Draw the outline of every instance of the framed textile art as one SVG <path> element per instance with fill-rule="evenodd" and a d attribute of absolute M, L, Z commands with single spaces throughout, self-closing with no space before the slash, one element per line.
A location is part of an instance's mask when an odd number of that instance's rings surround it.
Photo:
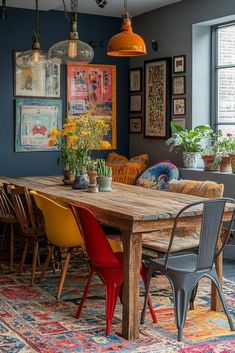
<path fill-rule="evenodd" d="M 51 98 L 60 98 L 61 94 L 61 81 L 60 64 L 53 64 L 50 68 L 37 70 L 35 69 L 21 69 L 17 67 L 16 62 L 17 55 L 19 55 L 21 51 L 14 51 L 14 64 L 13 62 L 14 69 L 14 96 L 30 97 Z"/>
<path fill-rule="evenodd" d="M 67 64 L 67 115 L 76 118 L 82 118 L 82 115 L 89 113 L 95 119 L 102 119 L 108 124 L 109 128 L 108 134 L 103 138 L 111 144 L 108 148 L 101 148 L 104 149 L 116 149 L 116 66 L 112 65 L 94 65 L 96 64 L 83 65 L 71 63 L 72 64 Z"/>
<path fill-rule="evenodd" d="M 62 127 L 62 100 L 38 99 L 33 99 L 19 98 L 15 100 L 15 149 L 16 152 L 50 151 L 58 150 L 58 146 L 48 146 L 48 142 L 49 140 L 48 135 L 53 128 L 60 130 Z"/>
<path fill-rule="evenodd" d="M 145 137 L 165 138 L 169 137 L 170 130 L 169 125 L 170 125 L 171 107 L 171 58 L 163 58 L 147 61 L 145 61 L 145 129 Z"/>
<path fill-rule="evenodd" d="M 129 120 L 129 132 L 132 133 L 141 133 L 142 131 L 142 118 L 140 117 L 131 117 Z"/>

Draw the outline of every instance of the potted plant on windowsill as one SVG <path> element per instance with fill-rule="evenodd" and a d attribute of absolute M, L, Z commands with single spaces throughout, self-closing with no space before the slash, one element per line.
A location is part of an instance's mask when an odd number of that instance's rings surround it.
<path fill-rule="evenodd" d="M 232 172 L 235 173 L 235 136 L 232 136 L 232 134 L 227 134 L 228 137 L 230 141 L 229 154 L 231 164 Z"/>
<path fill-rule="evenodd" d="M 191 130 L 188 130 L 178 125 L 173 122 L 171 122 L 172 137 L 167 140 L 166 143 L 169 147 L 169 149 L 171 152 L 174 148 L 176 151 L 181 150 L 183 151 L 183 159 L 184 167 L 189 168 L 197 168 L 197 163 L 198 157 L 202 149 L 201 145 L 202 139 L 208 136 L 211 131 L 210 127 L 206 125 L 202 125 L 198 126 Z"/>

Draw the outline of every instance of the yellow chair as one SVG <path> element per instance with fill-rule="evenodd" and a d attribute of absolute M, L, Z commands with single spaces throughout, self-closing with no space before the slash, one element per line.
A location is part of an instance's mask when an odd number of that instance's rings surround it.
<path fill-rule="evenodd" d="M 62 205 L 54 201 L 47 197 L 40 194 L 35 191 L 30 191 L 31 195 L 33 195 L 36 204 L 38 208 L 42 211 L 44 218 L 46 233 L 48 240 L 51 245 L 50 250 L 47 257 L 41 273 L 41 279 L 45 276 L 45 272 L 53 254 L 55 247 L 64 247 L 68 248 L 68 252 L 65 261 L 62 271 L 61 275 L 57 294 L 57 298 L 60 298 L 69 263 L 71 256 L 71 251 L 76 247 L 84 247 L 84 241 L 80 231 L 77 225 L 76 221 L 70 208 Z M 121 247 L 117 241 L 111 240 L 109 242 L 114 252 L 121 252 Z"/>

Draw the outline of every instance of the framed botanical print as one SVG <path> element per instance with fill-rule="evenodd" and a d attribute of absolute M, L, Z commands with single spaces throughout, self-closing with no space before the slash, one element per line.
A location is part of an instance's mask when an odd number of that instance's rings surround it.
<path fill-rule="evenodd" d="M 96 119 L 103 119 L 109 126 L 108 134 L 103 138 L 110 143 L 110 147 L 101 149 L 116 149 L 116 65 L 94 65 L 96 64 L 83 65 L 72 63 L 67 65 L 67 113 L 69 117 L 80 118 L 85 114 L 89 114 Z"/>
<path fill-rule="evenodd" d="M 140 117 L 131 117 L 129 120 L 129 132 L 132 133 L 141 133 L 142 131 L 142 118 Z"/>
<path fill-rule="evenodd" d="M 185 55 L 182 55 L 178 56 L 174 56 L 173 59 L 173 72 L 174 74 L 181 73 L 185 73 L 186 71 L 186 57 Z"/>
<path fill-rule="evenodd" d="M 170 132 L 169 125 L 170 125 L 171 109 L 171 58 L 166 58 L 158 59 L 147 61 L 145 61 L 145 116 L 144 131 L 145 137 L 164 138 L 168 138 Z"/>
<path fill-rule="evenodd" d="M 35 99 L 17 98 L 15 101 L 15 151 L 18 152 L 52 151 L 58 150 L 58 146 L 48 146 L 48 142 L 49 140 L 48 135 L 53 128 L 60 130 L 62 127 L 62 100 L 40 99 Z"/>
<path fill-rule="evenodd" d="M 14 64 L 13 62 L 14 69 L 14 96 L 30 97 L 51 98 L 60 98 L 61 94 L 61 80 L 60 65 L 55 63 L 49 67 L 44 69 L 36 70 L 38 69 L 21 69 L 16 65 L 16 61 L 17 55 L 19 55 L 21 51 L 14 51 Z"/>
<path fill-rule="evenodd" d="M 132 94 L 131 96 L 130 94 L 129 111 L 132 113 L 141 113 L 142 111 L 142 94 Z"/>
<path fill-rule="evenodd" d="M 186 113 L 186 99 L 184 98 L 174 98 L 173 101 L 173 115 L 177 116 L 180 115 L 185 115 Z"/>
<path fill-rule="evenodd" d="M 185 118 L 173 118 L 172 121 L 176 124 L 184 128 L 185 130 L 186 126 L 186 122 Z"/>
<path fill-rule="evenodd" d="M 142 68 L 136 68 L 134 69 L 130 69 L 129 72 L 129 89 L 130 93 L 135 92 L 141 92 L 142 90 Z"/>
<path fill-rule="evenodd" d="M 172 78 L 172 94 L 175 95 L 184 95 L 186 91 L 185 88 L 185 76 L 177 76 Z"/>

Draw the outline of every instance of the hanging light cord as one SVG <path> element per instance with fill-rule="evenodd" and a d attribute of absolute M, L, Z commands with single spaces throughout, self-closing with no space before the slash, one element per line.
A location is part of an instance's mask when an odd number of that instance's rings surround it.
<path fill-rule="evenodd" d="M 35 29 L 33 33 L 33 38 L 32 40 L 33 44 L 40 41 L 40 22 L 39 15 L 38 4 L 38 0 L 36 0 L 36 6 L 35 23 Z"/>
<path fill-rule="evenodd" d="M 77 20 L 78 6 L 78 0 L 71 0 L 71 17 L 75 20 Z M 70 15 L 69 17 L 67 7 L 65 1 L 66 0 L 62 0 L 63 5 L 64 9 L 65 18 L 68 20 L 70 20 Z"/>
<path fill-rule="evenodd" d="M 127 12 L 127 0 L 124 0 L 124 12 Z"/>

